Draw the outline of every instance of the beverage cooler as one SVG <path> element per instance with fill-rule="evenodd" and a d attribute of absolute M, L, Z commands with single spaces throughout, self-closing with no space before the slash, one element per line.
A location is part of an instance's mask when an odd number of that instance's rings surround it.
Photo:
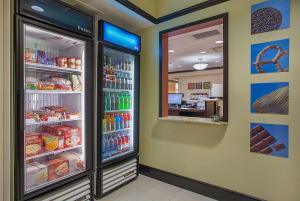
<path fill-rule="evenodd" d="M 97 156 L 97 169 L 96 192 L 96 197 L 102 197 L 106 195 L 121 186 L 131 181 L 137 177 L 138 151 L 139 113 L 139 59 L 140 45 L 141 41 L 140 37 L 121 28 L 104 21 L 99 21 L 98 64 L 98 76 L 97 80 L 98 86 L 97 93 L 98 91 L 97 103 L 98 107 L 97 120 L 97 144 L 96 148 Z"/>
<path fill-rule="evenodd" d="M 56 196 L 56 200 L 69 200 L 73 197 L 79 200 L 93 200 L 91 186 L 93 175 L 93 98 L 93 33 L 93 27 L 94 21 L 93 17 L 83 13 L 58 1 L 50 0 L 21 0 L 17 2 L 15 20 L 15 60 L 13 77 L 14 81 L 15 129 L 15 200 L 34 200 L 41 195 L 47 200 L 46 194 L 50 192 Z M 55 193 L 55 190 L 68 187 L 73 185 L 74 190 L 70 191 Z M 84 180 L 85 185 L 75 184 L 78 180 Z"/>

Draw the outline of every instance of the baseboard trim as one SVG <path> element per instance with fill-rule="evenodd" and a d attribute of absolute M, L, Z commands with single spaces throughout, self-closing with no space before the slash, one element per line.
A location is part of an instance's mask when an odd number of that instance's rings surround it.
<path fill-rule="evenodd" d="M 262 199 L 261 199 L 251 196 L 233 191 L 231 190 L 216 186 L 203 182 L 195 180 L 178 175 L 161 170 L 144 165 L 140 164 L 139 167 L 140 174 L 153 178 L 172 185 L 182 188 L 189 191 L 194 192 L 213 199 L 220 201 L 267 201 Z"/>

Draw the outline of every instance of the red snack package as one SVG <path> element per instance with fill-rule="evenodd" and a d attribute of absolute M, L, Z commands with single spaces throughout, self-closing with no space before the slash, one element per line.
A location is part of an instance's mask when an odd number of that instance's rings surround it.
<path fill-rule="evenodd" d="M 34 134 L 26 134 L 25 137 L 25 151 L 26 157 L 28 157 L 40 154 L 41 153 L 42 153 L 42 135 L 37 133 L 32 133 Z"/>
<path fill-rule="evenodd" d="M 62 158 L 56 158 L 58 159 L 50 160 L 48 163 L 48 179 L 49 181 L 57 179 L 68 174 L 69 172 L 69 165 L 68 160 L 66 160 Z"/>

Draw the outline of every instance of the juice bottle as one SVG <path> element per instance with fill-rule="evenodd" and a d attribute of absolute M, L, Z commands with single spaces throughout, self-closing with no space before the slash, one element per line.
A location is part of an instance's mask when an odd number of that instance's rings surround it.
<path fill-rule="evenodd" d="M 106 131 L 111 131 L 111 130 L 110 116 L 109 115 L 105 115 L 106 123 Z"/>
<path fill-rule="evenodd" d="M 115 122 L 114 115 L 113 113 L 110 117 L 111 131 L 114 131 L 115 129 Z"/>
<path fill-rule="evenodd" d="M 104 117 L 102 120 L 102 128 L 103 132 L 104 132 L 108 131 L 105 129 L 107 129 L 106 120 Z"/>

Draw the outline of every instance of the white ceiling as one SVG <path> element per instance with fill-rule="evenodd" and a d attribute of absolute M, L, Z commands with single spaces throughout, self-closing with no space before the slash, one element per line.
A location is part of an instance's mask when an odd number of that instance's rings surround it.
<path fill-rule="evenodd" d="M 150 26 L 153 26 L 154 24 L 124 6 L 113 0 L 62 0 L 65 2 L 80 9 L 89 13 L 96 16 L 97 19 L 103 19 L 128 30 L 133 32 L 139 30 L 143 29 Z"/>
<path fill-rule="evenodd" d="M 169 53 L 169 72 L 188 70 L 195 70 L 193 67 L 194 64 L 199 63 L 199 59 L 201 59 L 201 63 L 208 63 L 208 68 L 215 67 L 223 67 L 223 52 L 216 52 L 212 49 L 214 48 L 223 46 L 223 44 L 217 44 L 214 42 L 218 41 L 223 40 L 223 25 L 217 25 L 210 27 L 206 28 L 183 34 L 175 36 L 169 38 L 169 50 L 174 50 L 174 53 Z M 219 30 L 220 34 L 207 37 L 197 40 L 192 35 L 199 33 L 204 33 L 213 30 Z M 207 52 L 206 54 L 202 54 L 201 52 Z M 218 63 L 215 61 L 219 61 Z"/>

